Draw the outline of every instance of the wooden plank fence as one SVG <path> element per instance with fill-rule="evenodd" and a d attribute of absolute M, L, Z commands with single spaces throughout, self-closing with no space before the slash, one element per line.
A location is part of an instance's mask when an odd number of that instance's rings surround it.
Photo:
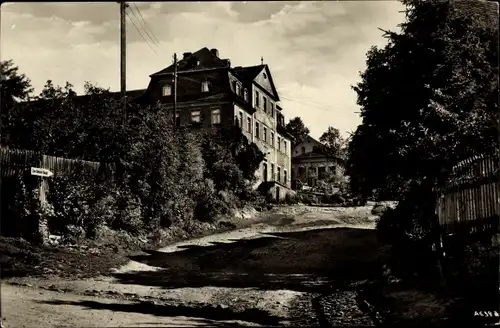
<path fill-rule="evenodd" d="M 51 171 L 56 175 L 70 172 L 76 168 L 82 167 L 89 170 L 91 172 L 97 173 L 101 167 L 101 163 L 76 159 L 71 159 L 45 155 L 35 151 L 18 149 L 13 149 L 1 147 L 0 150 L 0 173 L 2 177 L 11 177 L 27 171 L 32 167 L 37 167 L 47 169 Z M 106 165 L 106 170 L 113 170 L 113 165 Z"/>
<path fill-rule="evenodd" d="M 491 156 L 476 156 L 463 161 L 457 164 L 453 169 L 452 176 L 448 183 L 443 189 L 441 196 L 438 200 L 436 210 L 440 227 L 445 234 L 455 234 L 459 232 L 471 233 L 496 228 L 498 224 L 499 210 L 499 188 L 500 186 L 498 176 L 499 163 L 498 158 Z"/>

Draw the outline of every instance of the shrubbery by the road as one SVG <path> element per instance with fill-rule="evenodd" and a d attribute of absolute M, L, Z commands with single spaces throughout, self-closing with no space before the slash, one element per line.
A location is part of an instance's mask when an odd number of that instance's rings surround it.
<path fill-rule="evenodd" d="M 19 184 L 18 203 L 23 222 L 36 221 L 43 217 L 47 219 L 50 233 L 63 235 L 73 239 L 94 237 L 100 228 L 106 227 L 135 234 L 154 231 L 174 226 L 193 231 L 197 222 L 211 222 L 219 215 L 261 200 L 250 188 L 255 181 L 255 172 L 265 155 L 236 128 L 214 130 L 210 133 L 191 132 L 189 128 L 173 127 L 168 111 L 161 106 L 142 106 L 130 104 L 127 109 L 129 116 L 124 124 L 121 103 L 107 91 L 87 83 L 85 87 L 86 97 L 77 99 L 71 85 L 67 84 L 64 88 L 54 86 L 48 81 L 37 102 L 16 105 L 14 101 L 8 109 L 9 114 L 3 116 L 2 127 L 8 136 L 2 143 L 12 148 L 29 149 L 43 152 L 49 155 L 101 162 L 101 166 L 112 168 L 98 172 L 74 166 L 69 172 L 59 172 L 50 179 L 46 205 L 42 208 L 37 198 L 38 182 L 28 184 L 23 178 Z M 32 233 L 36 235 L 37 224 L 29 224 L 34 227 Z"/>

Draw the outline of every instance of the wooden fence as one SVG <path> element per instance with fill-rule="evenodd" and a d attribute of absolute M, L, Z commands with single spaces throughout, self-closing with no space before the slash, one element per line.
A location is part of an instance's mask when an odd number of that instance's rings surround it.
<path fill-rule="evenodd" d="M 47 218 L 40 216 L 36 221 L 20 223 L 18 213 L 11 209 L 13 205 L 16 209 L 15 197 L 12 197 L 14 190 L 10 189 L 15 186 L 19 178 L 24 179 L 33 167 L 48 169 L 56 176 L 72 172 L 76 169 L 82 169 L 92 174 L 105 173 L 107 178 L 112 178 L 112 174 L 115 172 L 114 165 L 110 165 L 76 159 L 71 159 L 45 155 L 39 152 L 27 150 L 15 149 L 0 147 L 0 175 L 2 179 L 1 187 L 3 191 L 2 196 L 1 209 L 5 216 L 9 218 L 8 223 L 11 227 L 22 226 L 23 229 L 13 228 L 16 234 L 20 231 L 32 231 L 37 230 L 37 235 L 43 243 L 47 242 L 49 234 Z M 42 206 L 47 205 L 47 194 L 49 191 L 48 179 L 35 176 L 30 176 L 29 180 L 34 184 L 38 182 L 39 199 Z"/>
<path fill-rule="evenodd" d="M 45 155 L 38 152 L 27 150 L 4 148 L 3 146 L 0 150 L 0 171 L 1 177 L 12 177 L 24 172 L 29 171 L 31 167 L 35 167 L 47 169 L 54 173 L 54 177 L 59 174 L 71 172 L 73 169 L 82 167 L 89 170 L 89 171 L 97 173 L 101 167 L 101 163 L 81 160 L 77 159 L 71 159 Z M 106 165 L 106 169 L 112 169 L 112 165 Z"/>
<path fill-rule="evenodd" d="M 498 224 L 499 210 L 499 183 L 498 174 L 499 162 L 497 157 L 477 156 L 468 159 L 457 164 L 453 169 L 452 177 L 444 188 L 440 198 L 438 199 L 436 211 L 441 229 L 446 234 L 454 234 L 460 231 L 469 233 L 481 230 L 496 228 Z"/>

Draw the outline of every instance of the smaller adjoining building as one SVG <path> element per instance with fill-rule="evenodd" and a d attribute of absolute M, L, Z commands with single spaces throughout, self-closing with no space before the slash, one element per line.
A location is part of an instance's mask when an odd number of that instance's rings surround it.
<path fill-rule="evenodd" d="M 316 186 L 318 181 L 330 176 L 336 176 L 340 179 L 344 174 L 344 167 L 343 162 L 340 158 L 328 156 L 324 150 L 324 145 L 320 142 L 308 135 L 303 138 L 292 150 L 292 188 L 296 189 L 301 185 L 312 187 Z"/>

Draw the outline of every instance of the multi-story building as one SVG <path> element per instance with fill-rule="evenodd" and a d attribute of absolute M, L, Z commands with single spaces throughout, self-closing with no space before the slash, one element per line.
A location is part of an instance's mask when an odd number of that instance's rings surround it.
<path fill-rule="evenodd" d="M 283 111 L 279 104 L 280 100 L 268 66 L 263 64 L 249 67 L 231 67 L 230 59 L 221 59 L 217 49 L 203 48 L 194 53 L 184 53 L 177 66 L 177 73 L 175 122 L 179 125 L 189 125 L 195 129 L 209 129 L 237 124 L 250 142 L 254 142 L 265 155 L 261 169 L 257 172 L 258 178 L 257 186 L 265 186 L 264 190 L 271 191 L 274 197 L 281 199 L 291 190 L 291 136 L 286 132 Z M 174 93 L 174 64 L 151 75 L 149 86 L 137 100 L 144 103 L 160 101 L 173 113 Z"/>
<path fill-rule="evenodd" d="M 328 175 L 333 175 L 339 178 L 344 176 L 343 160 L 329 156 L 323 151 L 324 145 L 308 135 L 303 138 L 292 150 L 292 184 L 295 189 L 297 185 L 297 181 L 301 181 L 301 183 L 310 187 L 316 187 L 317 181 L 324 178 Z"/>

